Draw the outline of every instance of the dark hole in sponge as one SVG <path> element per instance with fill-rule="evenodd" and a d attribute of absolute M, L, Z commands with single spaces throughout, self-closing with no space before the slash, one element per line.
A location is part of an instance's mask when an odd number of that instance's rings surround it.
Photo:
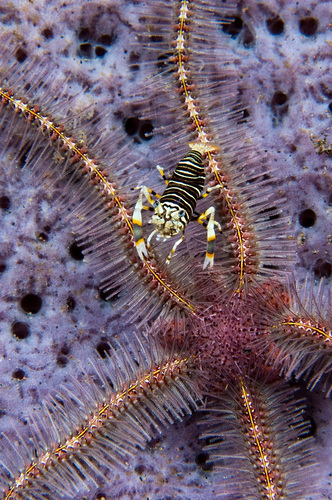
<path fill-rule="evenodd" d="M 208 464 L 207 462 L 209 458 L 209 454 L 205 452 L 200 452 L 202 453 L 197 454 L 195 458 L 195 461 L 198 466 L 199 467 L 203 470 L 207 471 L 212 469 L 212 464 Z"/>
<path fill-rule="evenodd" d="M 96 348 L 96 349 L 98 353 L 102 358 L 106 358 L 111 348 L 108 342 L 103 340 L 101 341 L 100 341 Z"/>
<path fill-rule="evenodd" d="M 287 102 L 288 98 L 287 94 L 281 91 L 276 91 L 273 96 L 272 99 L 272 105 L 277 105 L 279 106 L 284 104 Z"/>
<path fill-rule="evenodd" d="M 44 243 L 48 241 L 49 238 L 47 234 L 43 232 L 39 232 L 35 234 L 37 235 L 36 236 L 39 241 Z"/>
<path fill-rule="evenodd" d="M 6 269 L 6 264 L 2 262 L 0 262 L 0 273 L 3 273 Z"/>
<path fill-rule="evenodd" d="M 279 16 L 275 16 L 266 20 L 266 25 L 269 32 L 273 35 L 278 35 L 283 33 L 284 29 L 284 22 Z"/>
<path fill-rule="evenodd" d="M 131 117 L 127 119 L 126 119 L 124 127 L 125 127 L 125 130 L 128 135 L 134 135 L 138 131 L 140 124 L 140 122 L 138 118 L 136 117 Z"/>
<path fill-rule="evenodd" d="M 25 61 L 27 57 L 27 52 L 21 47 L 20 47 L 16 50 L 15 55 L 15 57 L 17 61 L 21 63 Z"/>
<path fill-rule="evenodd" d="M 63 346 L 60 350 L 60 354 L 67 356 L 69 354 L 70 350 L 68 346 L 67 345 L 63 345 Z"/>
<path fill-rule="evenodd" d="M 67 365 L 69 360 L 68 359 L 65 355 L 59 354 L 56 361 L 59 366 L 63 367 Z"/>
<path fill-rule="evenodd" d="M 76 242 L 74 242 L 70 245 L 69 250 L 70 255 L 74 260 L 81 261 L 84 259 L 84 254 L 82 253 L 82 249 L 78 246 Z"/>
<path fill-rule="evenodd" d="M 42 306 L 42 300 L 38 295 L 34 294 L 28 294 L 23 297 L 22 298 L 20 302 L 21 308 L 28 314 L 35 314 L 39 312 Z"/>
<path fill-rule="evenodd" d="M 48 28 L 44 28 L 41 33 L 44 38 L 48 40 L 48 39 L 52 39 L 53 37 L 53 32 L 51 28 L 47 27 Z"/>
<path fill-rule="evenodd" d="M 92 47 L 90 43 L 81 43 L 80 46 L 80 54 L 85 57 L 90 58 L 91 58 L 92 54 Z"/>
<path fill-rule="evenodd" d="M 330 278 L 332 273 L 332 267 L 331 263 L 322 259 L 318 259 L 315 263 L 313 269 L 314 272 L 316 277 L 320 279 L 321 278 Z"/>
<path fill-rule="evenodd" d="M 151 121 L 149 120 L 145 120 L 140 122 L 139 133 L 139 137 L 142 139 L 147 141 L 151 139 L 152 138 L 153 126 Z"/>
<path fill-rule="evenodd" d="M 316 33 L 318 28 L 318 24 L 319 24 L 317 19 L 312 17 L 307 17 L 300 19 L 299 26 L 300 33 L 308 37 L 312 36 Z"/>
<path fill-rule="evenodd" d="M 299 221 L 300 225 L 306 228 L 311 227 L 315 224 L 317 217 L 315 213 L 312 209 L 304 209 L 299 215 Z"/>
<path fill-rule="evenodd" d="M 12 376 L 14 379 L 23 380 L 25 376 L 25 372 L 21 369 L 17 369 L 13 371 Z"/>
<path fill-rule="evenodd" d="M 86 27 L 82 27 L 79 31 L 78 33 L 78 37 L 80 41 L 85 42 L 89 41 L 89 40 L 91 36 L 90 29 Z"/>
<path fill-rule="evenodd" d="M 119 297 L 120 289 L 120 287 L 115 286 L 111 288 L 113 289 L 108 289 L 107 292 L 101 289 L 99 291 L 99 296 L 101 299 L 102 300 L 106 302 L 112 302 L 116 301 Z"/>
<path fill-rule="evenodd" d="M 241 18 L 240 17 L 236 17 L 229 23 L 222 23 L 222 31 L 226 34 L 230 35 L 232 38 L 236 38 L 239 34 L 241 31 L 243 27 L 243 22 Z"/>
<path fill-rule="evenodd" d="M 69 312 L 73 311 L 76 305 L 76 301 L 75 300 L 72 296 L 68 296 L 66 300 L 66 307 L 68 312 Z"/>
<path fill-rule="evenodd" d="M 11 330 L 13 335 L 17 338 L 21 340 L 27 338 L 30 334 L 30 329 L 28 324 L 23 322 L 16 322 L 12 324 Z"/>
<path fill-rule="evenodd" d="M 5 195 L 1 196 L 0 197 L 0 208 L 4 210 L 8 210 L 10 207 L 11 202 L 9 197 Z"/>
<path fill-rule="evenodd" d="M 100 291 L 99 289 L 99 296 L 103 301 L 107 301 L 108 299 L 108 295 L 105 291 L 101 289 Z"/>
<path fill-rule="evenodd" d="M 96 57 L 103 58 L 107 52 L 107 51 L 104 47 L 98 46 L 96 46 L 95 49 L 95 53 Z"/>

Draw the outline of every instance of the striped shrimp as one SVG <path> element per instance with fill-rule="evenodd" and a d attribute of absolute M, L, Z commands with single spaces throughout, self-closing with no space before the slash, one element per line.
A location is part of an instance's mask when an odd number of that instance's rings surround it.
<path fill-rule="evenodd" d="M 215 150 L 216 146 L 197 143 L 188 144 L 191 149 L 178 164 L 171 177 L 167 179 L 162 169 L 158 164 L 157 168 L 167 185 L 164 192 L 161 196 L 146 186 L 139 186 L 135 188 L 140 190 L 140 194 L 136 204 L 133 216 L 133 225 L 136 248 L 139 256 L 142 260 L 146 257 L 151 246 L 152 238 L 156 235 L 157 240 L 161 239 L 165 240 L 181 233 L 181 237 L 174 244 L 166 260 L 168 265 L 177 248 L 183 240 L 186 227 L 191 220 L 196 220 L 207 228 L 207 246 L 203 269 L 209 266 L 213 268 L 214 258 L 215 234 L 214 226 L 217 226 L 221 233 L 221 225 L 214 220 L 215 209 L 212 205 L 203 214 L 198 214 L 195 210 L 198 199 L 205 197 L 214 189 L 220 187 L 219 185 L 209 188 L 202 194 L 204 188 L 205 176 L 203 161 L 203 155 L 209 151 Z M 142 214 L 142 209 L 155 211 L 149 223 L 154 224 L 155 228 L 150 234 L 145 245 L 143 233 Z M 151 206 L 143 206 L 143 194 Z M 152 196 L 156 196 L 157 200 L 153 200 Z"/>

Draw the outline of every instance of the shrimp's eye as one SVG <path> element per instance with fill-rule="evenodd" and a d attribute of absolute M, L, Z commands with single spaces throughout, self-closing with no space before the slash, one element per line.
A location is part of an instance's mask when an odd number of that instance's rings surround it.
<path fill-rule="evenodd" d="M 184 216 L 185 214 L 185 210 L 180 210 L 178 213 L 178 214 L 180 218 Z"/>
<path fill-rule="evenodd" d="M 154 200 L 153 207 L 155 208 L 159 205 L 159 201 L 157 199 L 155 202 Z"/>

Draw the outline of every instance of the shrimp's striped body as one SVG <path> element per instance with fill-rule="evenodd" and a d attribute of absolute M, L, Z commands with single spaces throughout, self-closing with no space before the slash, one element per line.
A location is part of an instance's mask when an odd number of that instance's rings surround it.
<path fill-rule="evenodd" d="M 168 265 L 179 244 L 183 241 L 185 228 L 193 218 L 207 227 L 207 249 L 203 269 L 209 265 L 213 267 L 214 254 L 215 224 L 221 232 L 221 227 L 214 219 L 215 210 L 212 206 L 200 215 L 194 216 L 197 200 L 208 195 L 211 190 L 220 186 L 215 186 L 209 189 L 203 194 L 205 179 L 205 174 L 203 162 L 203 154 L 217 147 L 194 143 L 190 144 L 191 150 L 178 164 L 170 179 L 166 178 L 160 166 L 156 166 L 165 181 L 167 187 L 161 196 L 145 186 L 139 186 L 140 194 L 134 210 L 133 220 L 134 234 L 137 251 L 141 259 L 148 256 L 148 250 L 154 235 L 158 238 L 168 239 L 182 232 L 181 238 L 176 241 L 166 260 Z M 142 220 L 141 211 L 152 209 L 143 205 L 143 194 L 152 207 L 154 213 L 150 221 L 156 227 L 149 236 L 145 245 L 142 228 Z M 155 196 L 158 200 L 154 201 L 151 195 Z"/>

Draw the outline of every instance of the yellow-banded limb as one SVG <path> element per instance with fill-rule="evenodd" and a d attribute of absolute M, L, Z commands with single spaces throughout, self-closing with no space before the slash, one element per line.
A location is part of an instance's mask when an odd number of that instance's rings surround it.
<path fill-rule="evenodd" d="M 222 230 L 220 224 L 214 220 L 215 208 L 211 206 L 202 214 L 201 214 L 197 220 L 201 224 L 206 221 L 204 219 L 209 218 L 207 225 L 207 245 L 206 254 L 203 266 L 203 270 L 210 266 L 212 269 L 214 262 L 215 238 L 215 233 L 214 226 L 216 225 L 221 233 Z"/>

